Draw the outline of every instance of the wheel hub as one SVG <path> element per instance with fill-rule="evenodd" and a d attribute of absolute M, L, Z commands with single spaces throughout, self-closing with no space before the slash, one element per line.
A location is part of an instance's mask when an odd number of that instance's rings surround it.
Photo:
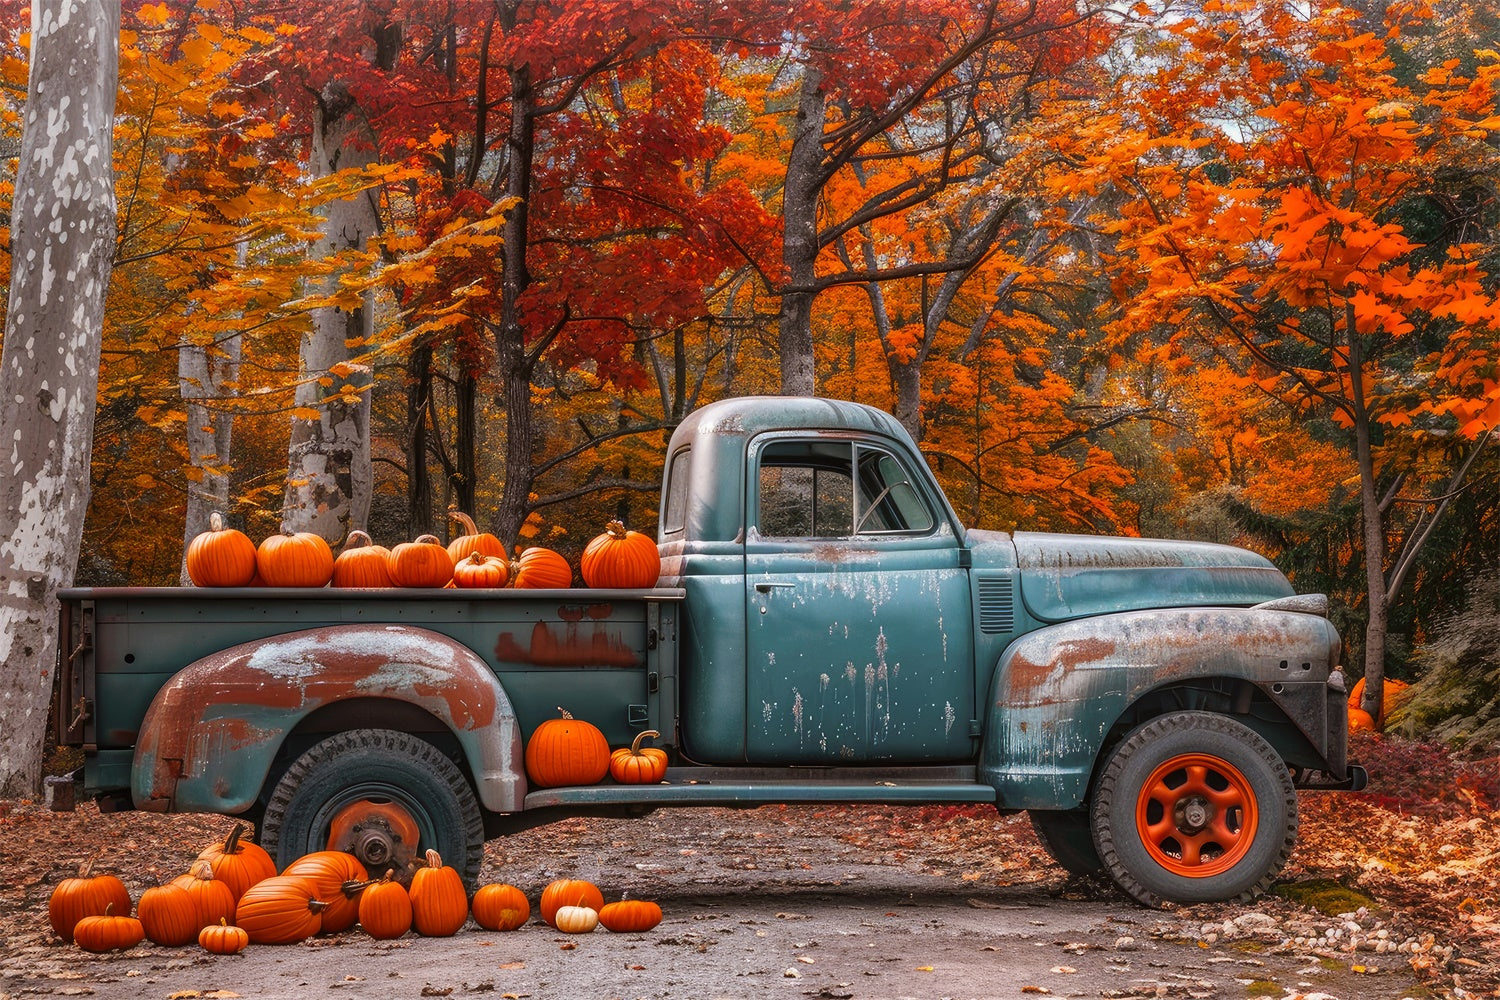
<path fill-rule="evenodd" d="M 1175 824 L 1180 832 L 1189 836 L 1197 834 L 1209 826 L 1213 820 L 1214 812 L 1212 805 L 1205 799 L 1199 796 L 1187 796 L 1177 802 L 1174 812 Z"/>
<path fill-rule="evenodd" d="M 328 849 L 353 854 L 373 873 L 394 868 L 401 877 L 407 875 L 409 863 L 416 857 L 419 838 L 418 826 L 404 808 L 391 802 L 360 800 L 342 808 L 330 823 Z"/>

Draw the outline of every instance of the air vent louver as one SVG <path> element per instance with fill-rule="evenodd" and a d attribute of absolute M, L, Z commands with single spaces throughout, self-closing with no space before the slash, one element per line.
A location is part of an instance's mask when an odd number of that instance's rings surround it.
<path fill-rule="evenodd" d="M 982 577 L 977 580 L 980 632 L 988 634 L 1008 633 L 1014 629 L 1013 580 L 1008 577 Z"/>

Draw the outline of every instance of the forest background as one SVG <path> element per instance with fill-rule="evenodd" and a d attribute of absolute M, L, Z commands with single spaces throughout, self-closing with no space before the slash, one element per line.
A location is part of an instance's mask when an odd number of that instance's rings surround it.
<path fill-rule="evenodd" d="M 1500 59 L 1500 9 L 1490 2 L 1249 3 L 1233 0 L 1090 5 L 1086 0 L 487 2 L 124 2 L 113 152 L 118 226 L 105 321 L 88 511 L 78 584 L 175 585 L 185 545 L 217 510 L 257 540 L 282 529 L 317 530 L 337 546 L 357 527 L 384 545 L 450 529 L 454 506 L 512 545 L 545 544 L 574 557 L 610 517 L 652 531 L 665 441 L 683 415 L 714 398 L 753 393 L 818 393 L 888 408 L 910 429 L 967 525 L 992 529 L 1115 532 L 1233 541 L 1270 555 L 1303 592 L 1328 592 L 1352 672 L 1419 682 L 1397 723 L 1424 734 L 1491 744 L 1500 736 Z M 0 143 L 20 146 L 30 15 L 0 2 Z"/>

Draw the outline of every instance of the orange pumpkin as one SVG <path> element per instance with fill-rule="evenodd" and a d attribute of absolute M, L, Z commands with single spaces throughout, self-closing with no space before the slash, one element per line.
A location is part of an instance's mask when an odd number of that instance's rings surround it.
<path fill-rule="evenodd" d="M 560 589 L 572 587 L 572 569 L 565 558 L 552 550 L 539 547 L 531 547 L 524 550 L 511 565 L 511 586 L 518 589 Z"/>
<path fill-rule="evenodd" d="M 134 917 L 113 915 L 113 903 L 111 903 L 104 914 L 87 916 L 79 920 L 73 931 L 73 938 L 81 948 L 94 952 L 128 949 L 140 943 L 145 935 L 140 921 Z"/>
<path fill-rule="evenodd" d="M 1350 733 L 1367 732 L 1376 733 L 1377 729 L 1373 717 L 1362 709 L 1352 708 L 1348 710 L 1348 729 Z"/>
<path fill-rule="evenodd" d="M 606 525 L 606 530 L 588 543 L 580 559 L 580 570 L 586 586 L 596 588 L 640 589 L 654 587 L 660 574 L 660 557 L 655 541 L 648 536 L 626 528 L 622 521 L 612 520 Z"/>
<path fill-rule="evenodd" d="M 195 585 L 202 587 L 240 587 L 249 585 L 256 573 L 256 547 L 247 535 L 236 529 L 226 527 L 222 516 L 218 511 L 211 513 L 209 530 L 194 537 L 187 549 L 185 560 L 188 576 Z"/>
<path fill-rule="evenodd" d="M 257 882 L 277 874 L 275 863 L 267 852 L 258 845 L 241 839 L 246 828 L 243 823 L 236 823 L 231 833 L 222 843 L 213 845 L 200 852 L 197 860 L 207 862 L 213 866 L 214 877 L 228 886 L 236 902 L 246 889 Z"/>
<path fill-rule="evenodd" d="M 623 900 L 606 904 L 598 913 L 599 923 L 614 933 L 639 933 L 652 929 L 661 922 L 663 915 L 659 905 L 653 902 L 638 900 Z"/>
<path fill-rule="evenodd" d="M 281 874 L 311 878 L 316 886 L 318 898 L 328 904 L 321 914 L 321 933 L 336 933 L 352 926 L 358 920 L 360 895 L 369 877 L 363 865 L 354 855 L 340 851 L 326 850 L 305 855 L 291 863 Z"/>
<path fill-rule="evenodd" d="M 465 533 L 451 540 L 447 548 L 455 564 L 475 553 L 504 560 L 507 554 L 504 546 L 494 534 L 480 532 L 473 519 L 455 508 L 449 508 L 448 518 L 459 523 Z"/>
<path fill-rule="evenodd" d="M 137 914 L 146 937 L 156 944 L 173 947 L 185 945 L 196 939 L 200 929 L 196 902 L 187 890 L 173 883 L 147 888 L 141 895 L 137 904 Z"/>
<path fill-rule="evenodd" d="M 456 587 L 466 589 L 497 589 L 505 587 L 509 576 L 509 564 L 505 559 L 474 552 L 457 563 L 453 572 L 453 583 Z"/>
<path fill-rule="evenodd" d="M 547 924 L 556 928 L 556 915 L 559 909 L 567 906 L 588 908 L 597 911 L 603 908 L 603 897 L 601 891 L 592 883 L 585 880 L 559 879 L 549 884 L 542 893 L 539 907 L 542 918 Z"/>
<path fill-rule="evenodd" d="M 586 721 L 574 719 L 565 709 L 558 708 L 562 718 L 545 721 L 534 731 L 525 748 L 525 767 L 533 783 L 541 787 L 549 787 L 596 784 L 609 772 L 610 754 L 607 741 L 599 729 Z"/>
<path fill-rule="evenodd" d="M 388 569 L 389 550 L 383 546 L 377 545 L 365 531 L 355 530 L 350 533 L 343 549 L 335 560 L 332 575 L 332 586 L 340 588 L 385 588 L 393 586 Z"/>
<path fill-rule="evenodd" d="M 196 930 L 234 916 L 237 903 L 232 891 L 227 884 L 217 879 L 211 863 L 195 860 L 188 873 L 175 878 L 172 883 L 186 890 L 192 899 L 197 915 Z"/>
<path fill-rule="evenodd" d="M 269 944 L 294 943 L 316 935 L 321 928 L 321 911 L 327 907 L 316 897 L 317 889 L 313 880 L 305 877 L 279 875 L 262 881 L 251 887 L 241 898 L 235 913 L 234 923 L 245 929 L 251 942 Z"/>
<path fill-rule="evenodd" d="M 92 867 L 98 856 L 97 852 L 81 865 L 77 877 L 65 879 L 54 889 L 49 900 L 49 920 L 54 931 L 65 941 L 72 941 L 75 927 L 83 917 L 103 915 L 111 911 L 124 914 L 130 913 L 131 899 L 122 881 L 114 875 L 91 876 Z"/>
<path fill-rule="evenodd" d="M 431 588 L 444 588 L 452 578 L 454 567 L 452 558 L 434 535 L 426 534 L 411 542 L 400 543 L 392 549 L 387 560 L 387 567 L 393 584 L 398 587 Z"/>
<path fill-rule="evenodd" d="M 394 871 L 389 869 L 379 881 L 368 883 L 359 898 L 359 922 L 363 930 L 372 937 L 379 939 L 390 939 L 400 937 L 411 928 L 413 916 L 410 896 L 405 886 L 393 880 Z"/>
<path fill-rule="evenodd" d="M 417 869 L 413 875 L 410 891 L 414 929 L 423 936 L 450 936 L 458 931 L 467 920 L 469 912 L 467 895 L 460 876 L 454 868 L 443 866 L 439 852 L 429 849 L 426 853 L 426 867 Z"/>
<path fill-rule="evenodd" d="M 503 931 L 513 930 L 523 925 L 530 916 L 530 905 L 524 893 L 517 887 L 507 884 L 492 884 L 479 887 L 473 898 L 471 906 L 474 919 L 480 926 L 490 930 Z"/>
<path fill-rule="evenodd" d="M 230 925 L 222 919 L 218 925 L 202 928 L 197 937 L 199 945 L 209 952 L 216 954 L 236 954 L 244 950 L 249 945 L 249 934 L 239 926 Z"/>
<path fill-rule="evenodd" d="M 659 737 L 660 733 L 653 730 L 646 730 L 636 736 L 630 747 L 615 750 L 610 757 L 609 772 L 616 782 L 649 784 L 658 783 L 664 778 L 668 765 L 667 752 L 658 748 L 641 748 L 643 739 Z"/>
<path fill-rule="evenodd" d="M 332 577 L 334 559 L 330 546 L 321 536 L 310 532 L 285 532 L 264 538 L 257 551 L 257 573 L 266 587 L 324 587 Z"/>

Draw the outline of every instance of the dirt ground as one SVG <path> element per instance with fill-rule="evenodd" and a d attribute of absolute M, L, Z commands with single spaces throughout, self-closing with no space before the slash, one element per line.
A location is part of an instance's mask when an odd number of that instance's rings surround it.
<path fill-rule="evenodd" d="M 1107 885 L 1069 878 L 1042 854 L 1025 818 L 974 808 L 767 807 L 755 810 L 667 809 L 635 821 L 570 820 L 489 844 L 481 881 L 511 881 L 535 900 L 553 877 L 595 880 L 607 897 L 656 899 L 666 915 L 662 924 L 646 934 L 563 936 L 535 920 L 510 934 L 484 932 L 472 924 L 455 937 L 376 942 L 357 930 L 292 946 L 255 946 L 235 958 L 150 945 L 97 957 L 59 941 L 47 925 L 46 902 L 53 887 L 99 846 L 98 870 L 120 874 L 133 894 L 183 871 L 202 846 L 223 838 L 230 824 L 221 817 L 99 813 L 92 805 L 54 814 L 31 802 L 0 802 L 0 996 L 154 997 L 420 997 L 492 994 L 497 997 L 835 998 L 1158 997 L 1383 998 L 1488 995 L 1498 980 L 1485 937 L 1451 937 L 1405 906 L 1378 904 L 1337 916 L 1273 895 L 1248 906 L 1220 905 L 1157 912 L 1140 908 Z M 1291 877 L 1319 874 L 1312 859 L 1293 859 Z"/>

